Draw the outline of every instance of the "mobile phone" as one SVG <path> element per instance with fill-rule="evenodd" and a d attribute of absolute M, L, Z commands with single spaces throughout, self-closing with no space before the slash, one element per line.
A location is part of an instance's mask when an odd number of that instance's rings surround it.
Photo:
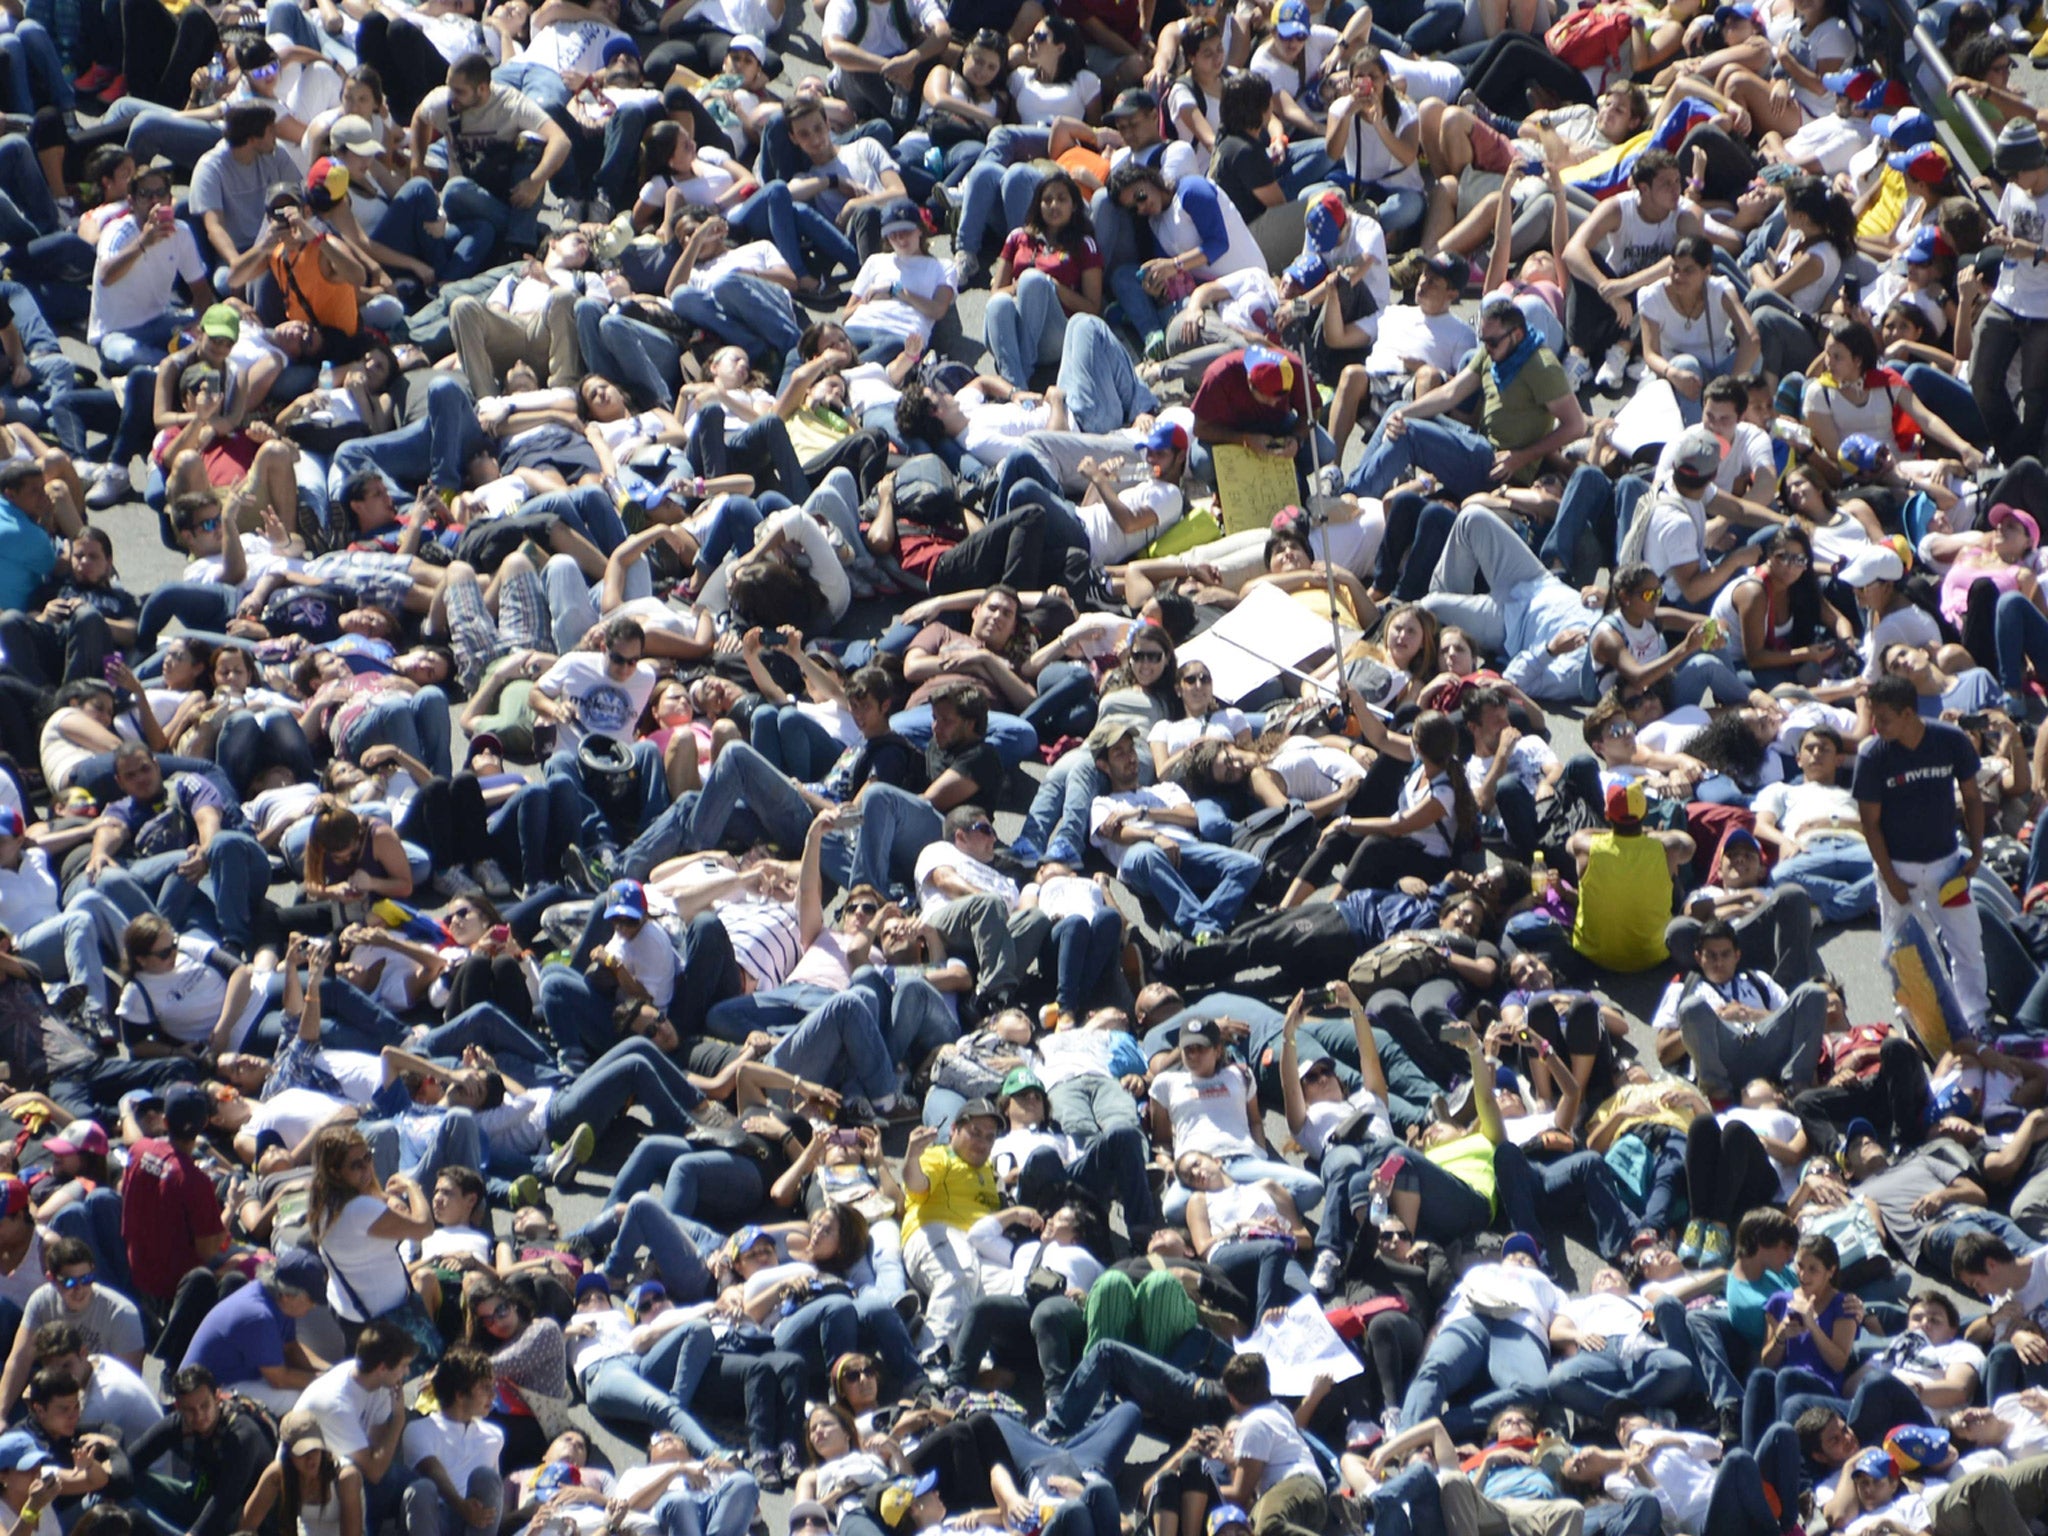
<path fill-rule="evenodd" d="M 842 811 L 835 824 L 837 829 L 842 830 L 857 827 L 864 821 L 864 807 L 857 804 Z"/>
<path fill-rule="evenodd" d="M 158 225 L 169 229 L 175 217 L 174 209 L 167 203 L 160 203 L 154 208 L 152 216 Z"/>
<path fill-rule="evenodd" d="M 499 924 L 490 928 L 488 936 L 493 943 L 503 944 L 510 941 L 512 935 L 508 924 Z"/>
<path fill-rule="evenodd" d="M 1982 731 L 1988 729 L 1990 721 L 1986 712 L 1968 712 L 1960 715 L 1957 722 L 1960 727 L 1967 731 Z"/>
<path fill-rule="evenodd" d="M 1862 298 L 1862 281 L 1859 277 L 1844 276 L 1841 283 L 1843 299 L 1848 307 L 1857 308 L 1861 306 Z"/>
<path fill-rule="evenodd" d="M 858 1131 L 854 1129 L 836 1129 L 831 1132 L 828 1143 L 833 1146 L 846 1147 L 851 1147 L 859 1145 L 859 1138 Z"/>
<path fill-rule="evenodd" d="M 110 655 L 104 660 L 102 671 L 107 681 L 114 682 L 125 666 L 123 659 L 117 655 Z"/>

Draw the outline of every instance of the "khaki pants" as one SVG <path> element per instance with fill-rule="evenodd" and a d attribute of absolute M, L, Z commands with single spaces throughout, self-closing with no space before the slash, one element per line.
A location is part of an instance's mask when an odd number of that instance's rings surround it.
<path fill-rule="evenodd" d="M 2048 1456 L 2035 1456 L 2009 1466 L 1969 1474 L 1944 1488 L 1927 1501 L 1929 1517 L 1936 1536 L 2033 1536 L 2030 1522 L 2048 1511 Z"/>
<path fill-rule="evenodd" d="M 504 392 L 502 380 L 513 362 L 526 360 L 549 388 L 574 388 L 578 381 L 580 357 L 573 316 L 573 297 L 563 290 L 553 293 L 542 313 L 516 316 L 490 308 L 484 300 L 471 295 L 457 298 L 450 307 L 449 322 L 455 350 L 474 397 L 479 400 Z"/>
<path fill-rule="evenodd" d="M 1282 1480 L 1258 1499 L 1250 1511 L 1252 1536 L 1321 1536 L 1328 1516 L 1325 1486 L 1319 1477 L 1298 1473 Z"/>
<path fill-rule="evenodd" d="M 1581 1505 L 1571 1500 L 1487 1499 L 1465 1473 L 1447 1472 L 1440 1475 L 1444 1524 L 1448 1536 L 1582 1536 L 1584 1511 Z"/>
<path fill-rule="evenodd" d="M 955 1335 L 968 1305 L 984 1293 L 980 1260 L 964 1229 L 937 1223 L 921 1225 L 903 1247 L 903 1257 L 910 1284 L 926 1298 L 924 1322 L 934 1342 L 950 1342 Z"/>

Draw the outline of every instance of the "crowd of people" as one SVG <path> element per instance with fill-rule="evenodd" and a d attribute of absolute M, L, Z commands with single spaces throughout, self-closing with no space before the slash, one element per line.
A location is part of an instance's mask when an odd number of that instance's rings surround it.
<path fill-rule="evenodd" d="M 2011 86 L 2024 9 L 1942 0 L 1923 14 L 1995 146 L 1977 183 L 1894 70 L 1890 14 L 1840 1 L 1450 0 L 541 0 L 38 0 L 0 8 L 0 1074 L 0 1536 L 373 1536 L 905 1536 L 930 1529 L 1157 1535 L 2021 1536 L 2048 1516 L 2048 559 L 2048 118 Z M 1898 958 L 1897 1016 L 1858 1017 L 1820 947 L 1843 924 Z M 112 534 L 152 510 L 179 577 L 130 590 Z"/>

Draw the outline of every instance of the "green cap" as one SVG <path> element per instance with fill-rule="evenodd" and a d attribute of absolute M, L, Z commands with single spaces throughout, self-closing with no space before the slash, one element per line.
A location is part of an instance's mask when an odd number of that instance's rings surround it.
<path fill-rule="evenodd" d="M 1044 1085 L 1030 1068 L 1021 1066 L 1012 1069 L 1005 1078 L 998 1095 L 999 1099 L 1005 1101 L 1026 1090 L 1033 1090 L 1044 1094 Z"/>
<path fill-rule="evenodd" d="M 240 313 L 229 303 L 216 303 L 203 312 L 200 322 L 200 330 L 206 336 L 234 341 L 239 339 L 241 328 Z"/>

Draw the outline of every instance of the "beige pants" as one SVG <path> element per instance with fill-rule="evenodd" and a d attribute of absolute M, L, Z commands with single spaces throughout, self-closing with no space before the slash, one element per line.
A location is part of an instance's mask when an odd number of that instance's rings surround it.
<path fill-rule="evenodd" d="M 580 359 L 573 314 L 573 296 L 559 290 L 552 295 L 542 313 L 516 316 L 491 308 L 483 299 L 473 296 L 458 297 L 450 307 L 450 327 L 456 353 L 475 399 L 502 393 L 504 375 L 516 360 L 529 362 L 548 388 L 573 388 L 578 382 Z"/>
<path fill-rule="evenodd" d="M 1448 1536 L 1582 1536 L 1583 1507 L 1572 1500 L 1487 1499 L 1463 1472 L 1440 1473 L 1444 1522 Z"/>
<path fill-rule="evenodd" d="M 912 1287 L 925 1296 L 925 1325 L 935 1342 L 951 1342 L 968 1305 L 983 1293 L 981 1262 L 964 1229 L 936 1223 L 921 1225 L 903 1247 L 903 1260 Z"/>
<path fill-rule="evenodd" d="M 1940 1490 L 1926 1501 L 1930 1522 L 1936 1536 L 2032 1536 L 2032 1522 L 2048 1510 L 2048 1456 L 2035 1456 L 2005 1467 L 1971 1473 Z"/>

